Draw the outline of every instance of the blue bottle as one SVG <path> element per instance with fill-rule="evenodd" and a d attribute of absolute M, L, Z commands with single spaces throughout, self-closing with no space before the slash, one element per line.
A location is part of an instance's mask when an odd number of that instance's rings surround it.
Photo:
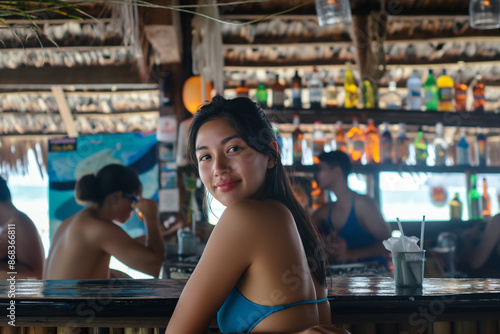
<path fill-rule="evenodd" d="M 466 140 L 464 131 L 461 131 L 460 138 L 460 139 L 457 146 L 457 161 L 458 165 L 469 166 L 470 166 L 470 147 Z"/>
<path fill-rule="evenodd" d="M 422 107 L 422 83 L 415 70 L 413 70 L 412 74 L 408 79 L 406 84 L 408 93 L 408 97 L 407 98 L 408 102 L 408 106 L 410 110 L 414 110 L 421 111 Z"/>

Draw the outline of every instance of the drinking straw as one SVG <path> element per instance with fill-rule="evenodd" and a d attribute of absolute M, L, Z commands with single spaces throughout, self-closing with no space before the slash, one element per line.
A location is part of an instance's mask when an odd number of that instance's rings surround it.
<path fill-rule="evenodd" d="M 421 231 L 420 244 L 421 250 L 423 250 L 424 242 L 424 238 L 425 222 L 425 215 L 423 215 L 423 218 L 421 226 Z"/>
<path fill-rule="evenodd" d="M 404 237 L 404 232 L 400 221 L 398 217 L 396 218 L 397 220 L 398 226 L 401 232 L 401 238 L 403 246 L 404 253 L 405 251 L 406 253 L 406 249 Z"/>

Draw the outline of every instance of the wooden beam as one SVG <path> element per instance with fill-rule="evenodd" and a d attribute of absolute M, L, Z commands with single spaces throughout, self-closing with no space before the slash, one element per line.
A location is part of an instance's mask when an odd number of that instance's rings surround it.
<path fill-rule="evenodd" d="M 77 138 L 79 134 L 73 117 L 62 88 L 59 86 L 52 87 L 52 92 L 55 98 L 58 105 L 59 113 L 60 113 L 66 128 L 69 137 Z"/>
<path fill-rule="evenodd" d="M 0 69 L 0 85 L 77 85 L 100 84 L 129 84 L 133 83 L 142 84 L 135 69 L 135 64 L 126 64 L 124 65 L 96 66 L 87 66 L 67 68 L 63 67 L 52 67 L 48 65 L 39 68 Z"/>

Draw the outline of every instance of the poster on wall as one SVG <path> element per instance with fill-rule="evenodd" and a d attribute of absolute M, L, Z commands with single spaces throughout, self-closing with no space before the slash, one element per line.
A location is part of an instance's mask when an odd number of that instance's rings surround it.
<path fill-rule="evenodd" d="M 155 132 L 107 134 L 84 136 L 76 138 L 70 138 L 54 139 L 49 141 L 48 166 L 49 188 L 49 231 L 50 239 L 62 221 L 84 208 L 76 202 L 74 195 L 74 189 L 77 180 L 86 174 L 98 172 L 101 168 L 109 164 L 120 164 L 133 168 L 138 174 L 143 187 L 143 197 L 158 200 L 158 183 L 157 144 Z M 131 237 L 137 237 L 145 234 L 145 226 L 133 213 L 131 217 L 122 227 Z"/>

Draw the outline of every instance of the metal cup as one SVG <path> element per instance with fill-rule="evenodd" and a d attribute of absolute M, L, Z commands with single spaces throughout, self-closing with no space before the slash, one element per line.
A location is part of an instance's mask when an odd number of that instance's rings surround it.
<path fill-rule="evenodd" d="M 395 285 L 399 287 L 417 287 L 422 285 L 424 273 L 425 250 L 421 251 L 411 252 L 392 252 L 392 258 L 393 264 Z"/>

